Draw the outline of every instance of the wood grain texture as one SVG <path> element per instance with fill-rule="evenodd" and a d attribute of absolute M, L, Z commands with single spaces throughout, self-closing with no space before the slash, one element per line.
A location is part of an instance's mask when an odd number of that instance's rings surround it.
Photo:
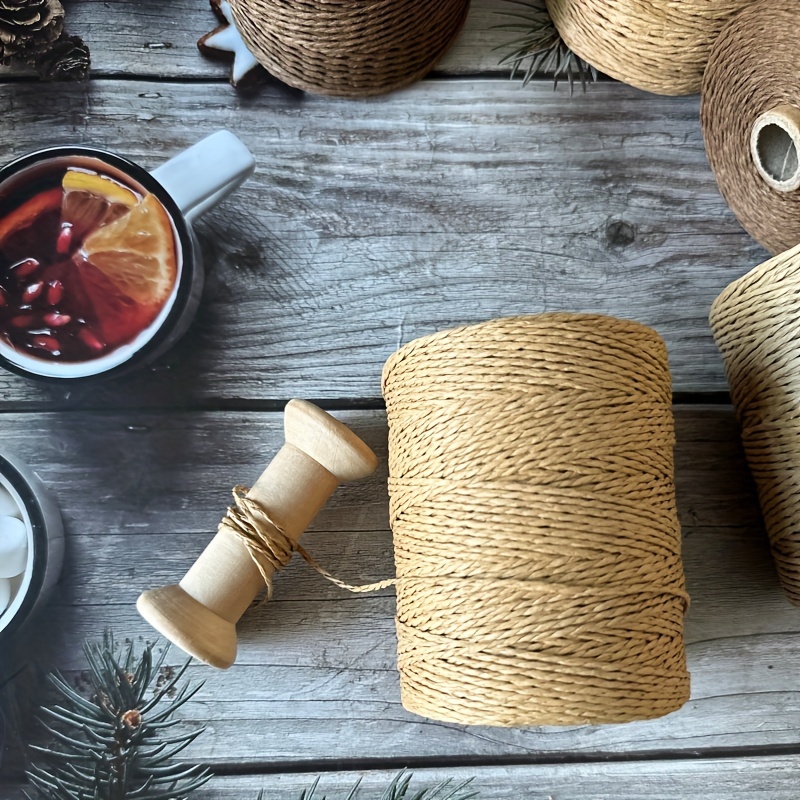
<path fill-rule="evenodd" d="M 653 326 L 667 339 L 676 390 L 726 390 L 723 372 L 707 323 L 708 307 L 719 290 L 764 258 L 764 252 L 744 234 L 717 192 L 703 152 L 696 98 L 660 98 L 615 84 L 600 84 L 585 96 L 571 98 L 540 83 L 524 91 L 504 81 L 429 81 L 391 97 L 359 102 L 317 100 L 271 90 L 251 100 L 232 97 L 224 86 L 101 80 L 88 86 L 0 85 L 0 107 L 13 136 L 0 140 L 0 161 L 55 140 L 98 143 L 152 167 L 205 134 L 229 126 L 251 147 L 259 164 L 255 177 L 198 226 L 208 268 L 207 286 L 197 321 L 185 339 L 148 371 L 98 388 L 45 389 L 9 375 L 0 375 L 0 401 L 8 408 L 35 405 L 172 406 L 281 398 L 374 399 L 380 396 L 380 371 L 386 357 L 403 342 L 440 329 L 499 316 L 558 310 L 593 311 L 634 318 Z"/>
<path fill-rule="evenodd" d="M 508 766 L 503 767 L 418 769 L 413 770 L 412 787 L 418 789 L 448 779 L 459 782 L 471 779 L 482 800 L 639 800 L 675 800 L 679 798 L 701 797 L 705 800 L 796 800 L 800 757 L 792 755 L 736 759 L 708 759 L 638 762 Z M 218 776 L 191 798 L 195 800 L 255 800 L 263 788 L 267 800 L 297 800 L 312 784 L 318 775 L 288 773 L 277 775 Z M 357 780 L 361 780 L 361 790 L 356 800 L 375 800 L 397 772 L 385 771 L 322 773 L 319 784 L 320 799 L 342 800 Z M 15 787 L 0 785 L 5 800 L 23 800 Z"/>
<path fill-rule="evenodd" d="M 137 0 L 133 2 L 102 2 L 98 0 L 74 0 L 67 5 L 67 26 L 70 33 L 80 35 L 91 49 L 93 78 L 113 76 L 148 76 L 162 78 L 184 78 L 224 81 L 230 77 L 230 66 L 202 57 L 197 48 L 198 39 L 219 25 L 206 0 Z M 436 73 L 458 75 L 501 70 L 499 62 L 506 51 L 505 46 L 517 34 L 496 28 L 507 21 L 502 12 L 515 10 L 513 4 L 500 0 L 473 0 L 466 25 L 457 41 L 437 67 Z M 0 78 L 26 74 L 23 70 L 0 67 Z"/>
<path fill-rule="evenodd" d="M 261 766 L 325 759 L 402 759 L 454 757 L 553 757 L 568 752 L 577 757 L 798 745 L 796 664 L 800 654 L 800 611 L 782 599 L 761 526 L 730 409 L 677 407 L 679 497 L 688 585 L 693 600 L 686 629 L 693 697 L 681 711 L 660 720 L 619 726 L 507 730 L 447 725 L 418 718 L 401 709 L 395 663 L 394 600 L 390 589 L 372 596 L 353 596 L 336 589 L 297 559 L 275 579 L 275 600 L 245 616 L 240 626 L 240 657 L 228 673 L 194 664 L 190 678 L 205 681 L 204 689 L 186 710 L 187 719 L 205 722 L 209 731 L 193 745 L 189 757 L 220 765 L 247 764 Z M 64 513 L 68 534 L 67 566 L 61 589 L 20 653 L 28 649 L 44 664 L 50 657 L 76 681 L 82 668 L 79 640 L 97 636 L 107 624 L 126 637 L 153 637 L 135 611 L 134 601 L 141 590 L 178 580 L 207 543 L 227 503 L 230 485 L 255 478 L 283 440 L 279 413 L 73 413 L 5 414 L 0 419 L 4 444 L 18 451 L 54 490 Z M 383 412 L 365 411 L 340 414 L 378 452 L 383 462 L 376 476 L 338 491 L 302 541 L 316 558 L 345 580 L 366 582 L 392 574 L 391 537 L 387 527 L 385 477 L 386 430 Z"/>

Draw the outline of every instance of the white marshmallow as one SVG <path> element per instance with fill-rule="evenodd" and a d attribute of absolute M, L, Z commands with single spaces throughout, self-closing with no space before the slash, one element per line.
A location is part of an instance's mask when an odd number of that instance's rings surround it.
<path fill-rule="evenodd" d="M 10 578 L 18 575 L 25 571 L 27 560 L 27 532 L 25 524 L 21 520 L 8 516 L 0 516 L 0 579 Z"/>
<path fill-rule="evenodd" d="M 0 517 L 5 516 L 16 517 L 18 520 L 22 518 L 19 507 L 14 499 L 4 486 L 0 485 Z"/>
<path fill-rule="evenodd" d="M 9 605 L 11 600 L 11 584 L 10 580 L 0 578 L 0 615 L 2 615 Z"/>

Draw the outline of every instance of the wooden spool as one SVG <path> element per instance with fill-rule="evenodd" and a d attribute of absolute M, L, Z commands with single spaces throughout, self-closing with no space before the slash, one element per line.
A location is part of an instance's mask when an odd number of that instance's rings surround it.
<path fill-rule="evenodd" d="M 236 623 L 264 587 L 264 577 L 241 539 L 227 528 L 222 527 L 179 584 L 146 591 L 137 600 L 137 610 L 156 630 L 189 654 L 217 668 L 226 669 L 235 661 L 237 649 Z M 246 495 L 265 509 L 279 531 L 295 544 L 338 485 L 368 476 L 377 467 L 377 458 L 367 445 L 343 424 L 312 404 L 302 400 L 291 400 L 285 408 L 285 444 Z"/>

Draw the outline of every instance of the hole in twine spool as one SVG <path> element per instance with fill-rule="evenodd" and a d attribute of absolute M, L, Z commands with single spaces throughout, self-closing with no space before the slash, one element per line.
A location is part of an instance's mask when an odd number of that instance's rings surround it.
<path fill-rule="evenodd" d="M 681 538 L 675 503 L 671 385 L 665 345 L 655 331 L 638 324 L 597 315 L 545 314 L 499 320 L 436 334 L 409 343 L 388 359 L 382 376 L 389 428 L 389 493 L 396 566 L 398 658 L 403 706 L 423 716 L 455 723 L 516 726 L 622 722 L 654 718 L 678 709 L 690 696 L 682 626 L 687 603 L 680 550 Z"/>
<path fill-rule="evenodd" d="M 787 105 L 783 105 L 762 114 L 754 123 L 751 138 L 751 151 L 753 160 L 760 175 L 775 190 L 785 192 L 796 191 L 800 186 L 800 109 Z"/>

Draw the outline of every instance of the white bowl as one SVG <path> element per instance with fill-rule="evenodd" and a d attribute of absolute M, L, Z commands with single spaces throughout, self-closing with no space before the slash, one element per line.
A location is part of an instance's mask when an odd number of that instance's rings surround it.
<path fill-rule="evenodd" d="M 44 602 L 58 579 L 63 559 L 64 539 L 62 519 L 54 498 L 31 469 L 9 452 L 0 449 L 0 502 L 3 514 L 9 510 L 24 523 L 27 535 L 27 561 L 24 571 L 18 576 L 11 579 L 11 600 L 7 608 L 0 613 L 0 642 L 4 641 L 22 626 Z M 12 503 L 12 509 L 5 508 L 10 496 Z"/>

